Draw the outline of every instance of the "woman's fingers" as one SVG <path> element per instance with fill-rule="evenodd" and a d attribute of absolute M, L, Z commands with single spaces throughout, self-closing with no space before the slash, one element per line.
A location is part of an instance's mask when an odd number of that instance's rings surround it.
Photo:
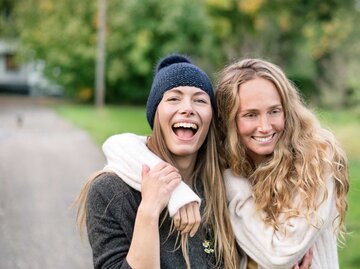
<path fill-rule="evenodd" d="M 177 231 L 182 232 L 184 228 L 184 223 L 187 223 L 187 214 L 185 208 L 188 205 L 184 205 L 186 206 L 181 207 L 176 213 L 173 218 L 174 224 L 175 227 Z M 186 215 L 186 219 L 185 217 Z"/>
<path fill-rule="evenodd" d="M 193 237 L 197 231 L 200 225 L 201 219 L 200 214 L 199 205 L 197 202 L 193 202 L 189 204 L 188 203 L 185 207 L 184 205 L 187 216 L 187 223 L 183 226 L 185 226 L 181 233 L 184 234 L 189 233 L 190 237 Z"/>
<path fill-rule="evenodd" d="M 313 256 L 313 247 L 311 247 L 305 254 L 300 264 L 299 265 L 295 265 L 294 269 L 310 269 L 311 267 Z"/>
<path fill-rule="evenodd" d="M 148 166 L 145 164 L 143 164 L 142 167 L 142 172 L 141 173 L 143 179 L 147 174 L 148 174 L 150 170 L 149 166 Z"/>
<path fill-rule="evenodd" d="M 179 177 L 181 180 L 181 176 L 176 168 L 169 164 L 164 162 L 161 162 L 153 167 L 149 172 L 148 170 L 147 177 L 150 179 L 156 180 L 160 180 L 166 183 L 169 183 L 172 182 L 171 184 L 169 187 L 171 190 L 173 186 L 177 182 Z M 177 181 L 171 182 L 175 179 Z M 142 176 L 144 176 L 143 173 Z"/>
<path fill-rule="evenodd" d="M 171 194 L 178 185 L 181 181 L 181 177 L 180 175 L 176 175 L 175 177 L 170 178 L 170 180 L 165 183 L 167 184 L 166 187 L 167 189 Z"/>
<path fill-rule="evenodd" d="M 178 169 L 168 163 L 164 162 L 160 162 L 151 169 L 151 170 L 159 173 L 159 175 L 166 175 L 172 172 L 179 172 Z"/>
<path fill-rule="evenodd" d="M 190 237 L 194 236 L 197 231 L 199 227 L 201 222 L 201 218 L 200 214 L 199 205 L 197 202 L 193 202 L 183 206 L 174 216 L 173 218 L 175 227 L 181 234 L 185 234 L 189 233 Z"/>
<path fill-rule="evenodd" d="M 180 213 L 181 212 L 177 211 L 173 218 L 175 228 L 179 231 L 180 226 L 181 222 Z"/>
<path fill-rule="evenodd" d="M 168 202 L 171 194 L 176 187 L 181 181 L 181 176 L 172 166 L 162 163 L 152 169 L 150 169 L 147 165 L 143 165 L 141 174 L 142 176 L 141 188 L 142 200 L 144 203 L 153 204 L 154 206 L 154 210 L 162 211 Z"/>
<path fill-rule="evenodd" d="M 187 206 L 186 204 L 185 206 L 184 206 L 179 209 L 180 213 L 180 220 L 181 218 L 179 230 L 182 232 L 184 230 L 188 223 Z"/>
<path fill-rule="evenodd" d="M 182 226 L 180 227 L 184 228 L 181 230 L 181 234 L 185 234 L 189 233 L 192 229 L 194 225 L 195 221 L 194 216 L 193 209 L 190 203 L 180 208 L 186 213 L 181 214 L 181 216 L 185 215 L 187 217 L 181 222 Z"/>
<path fill-rule="evenodd" d="M 193 209 L 194 217 L 194 224 L 190 232 L 190 237 L 193 237 L 199 228 L 200 226 L 201 221 L 200 208 L 199 204 L 196 202 L 192 202 L 191 204 Z"/>
<path fill-rule="evenodd" d="M 301 263 L 299 268 L 302 269 L 307 269 L 311 268 L 312 261 L 313 257 L 313 247 L 311 247 L 306 253 L 304 257 L 303 258 L 302 263 Z"/>
<path fill-rule="evenodd" d="M 146 177 L 146 179 L 160 180 L 166 182 L 164 183 L 169 183 L 174 179 L 178 180 L 178 177 L 182 178 L 181 177 L 181 176 L 176 168 L 167 163 L 163 162 L 160 163 L 156 165 L 151 169 L 145 164 L 143 165 L 142 174 L 142 178 Z"/>
<path fill-rule="evenodd" d="M 169 183 L 175 179 L 177 181 L 181 181 L 181 175 L 179 173 L 175 172 L 172 172 L 166 175 L 160 176 L 162 177 L 158 178 L 166 183 Z"/>

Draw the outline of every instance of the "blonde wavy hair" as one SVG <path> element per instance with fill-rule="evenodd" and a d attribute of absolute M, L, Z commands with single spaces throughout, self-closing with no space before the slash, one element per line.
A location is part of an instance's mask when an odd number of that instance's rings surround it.
<path fill-rule="evenodd" d="M 248 177 L 253 186 L 253 194 L 257 209 L 265 212 L 265 222 L 278 229 L 280 223 L 279 214 L 284 214 L 285 220 L 293 216 L 303 215 L 309 220 L 315 216 L 319 206 L 328 196 L 326 182 L 331 176 L 334 180 L 335 184 L 334 190 L 338 217 L 334 225 L 335 231 L 345 232 L 345 215 L 348 207 L 346 196 L 349 189 L 348 168 L 347 159 L 344 152 L 339 146 L 332 133 L 321 127 L 316 117 L 304 104 L 297 89 L 278 66 L 261 59 L 244 59 L 227 66 L 220 74 L 216 91 L 220 135 L 222 144 L 223 156 L 227 166 L 237 175 Z M 247 153 L 245 146 L 239 140 L 239 133 L 236 122 L 240 102 L 239 95 L 239 89 L 242 84 L 256 78 L 263 78 L 273 83 L 280 96 L 285 116 L 285 127 L 272 155 L 257 167 Z M 300 204 L 295 206 L 294 201 L 294 190 L 298 192 Z M 311 223 L 315 226 L 319 223 Z"/>
<path fill-rule="evenodd" d="M 204 213 L 202 217 L 202 224 L 206 227 L 211 227 L 213 236 L 213 246 L 215 257 L 215 268 L 236 269 L 240 267 L 240 259 L 237 249 L 235 237 L 232 228 L 227 207 L 225 188 L 218 157 L 218 147 L 215 132 L 215 117 L 213 117 L 206 140 L 199 150 L 192 178 L 190 182 L 194 182 L 192 188 L 196 188 L 196 181 L 200 179 L 204 190 L 205 206 Z M 167 147 L 161 130 L 157 113 L 155 114 L 154 126 L 152 135 L 148 137 L 147 145 L 149 149 L 165 161 L 175 166 L 175 163 L 170 152 Z M 78 206 L 77 222 L 80 229 L 81 235 L 85 229 L 86 217 L 86 205 L 88 192 L 91 185 L 98 175 L 105 171 L 99 171 L 88 179 L 75 202 Z M 180 235 L 182 252 L 188 269 L 191 269 L 188 250 L 188 235 Z M 172 229 L 171 233 L 176 231 Z"/>

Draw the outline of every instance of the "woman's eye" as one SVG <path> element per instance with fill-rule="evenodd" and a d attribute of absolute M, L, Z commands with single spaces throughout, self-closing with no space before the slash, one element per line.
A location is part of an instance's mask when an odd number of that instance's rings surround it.
<path fill-rule="evenodd" d="M 195 102 L 202 103 L 206 104 L 208 102 L 204 99 L 195 99 Z"/>
<path fill-rule="evenodd" d="M 180 99 L 177 97 L 169 97 L 165 100 L 170 101 L 177 101 Z"/>
<path fill-rule="evenodd" d="M 248 113 L 243 116 L 247 118 L 252 118 L 256 117 L 256 114 L 254 113 Z"/>
<path fill-rule="evenodd" d="M 280 109 L 275 109 L 271 111 L 270 114 L 276 115 L 277 114 L 281 113 L 282 110 Z"/>

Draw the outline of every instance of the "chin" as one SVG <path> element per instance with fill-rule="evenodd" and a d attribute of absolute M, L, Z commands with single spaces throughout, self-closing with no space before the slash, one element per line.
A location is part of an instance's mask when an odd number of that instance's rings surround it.
<path fill-rule="evenodd" d="M 197 151 L 195 150 L 190 150 L 183 149 L 179 150 L 174 150 L 172 153 L 177 156 L 186 156 L 191 155 L 197 153 Z"/>
<path fill-rule="evenodd" d="M 257 154 L 262 156 L 266 158 L 267 157 L 273 154 L 274 150 L 265 150 L 267 151 L 263 151 L 258 153 Z"/>
<path fill-rule="evenodd" d="M 198 151 L 198 147 L 197 147 L 190 145 L 179 145 L 177 146 L 172 148 L 171 150 L 172 154 L 176 155 L 177 156 L 186 156 L 196 154 Z"/>

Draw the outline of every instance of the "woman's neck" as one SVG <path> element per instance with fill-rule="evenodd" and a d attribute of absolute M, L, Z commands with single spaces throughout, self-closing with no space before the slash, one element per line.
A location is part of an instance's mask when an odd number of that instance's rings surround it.
<path fill-rule="evenodd" d="M 192 176 L 194 169 L 196 161 L 196 155 L 193 155 L 189 156 L 183 156 L 175 157 L 174 160 L 177 168 L 178 168 L 184 182 L 191 186 L 192 182 L 191 183 Z"/>

